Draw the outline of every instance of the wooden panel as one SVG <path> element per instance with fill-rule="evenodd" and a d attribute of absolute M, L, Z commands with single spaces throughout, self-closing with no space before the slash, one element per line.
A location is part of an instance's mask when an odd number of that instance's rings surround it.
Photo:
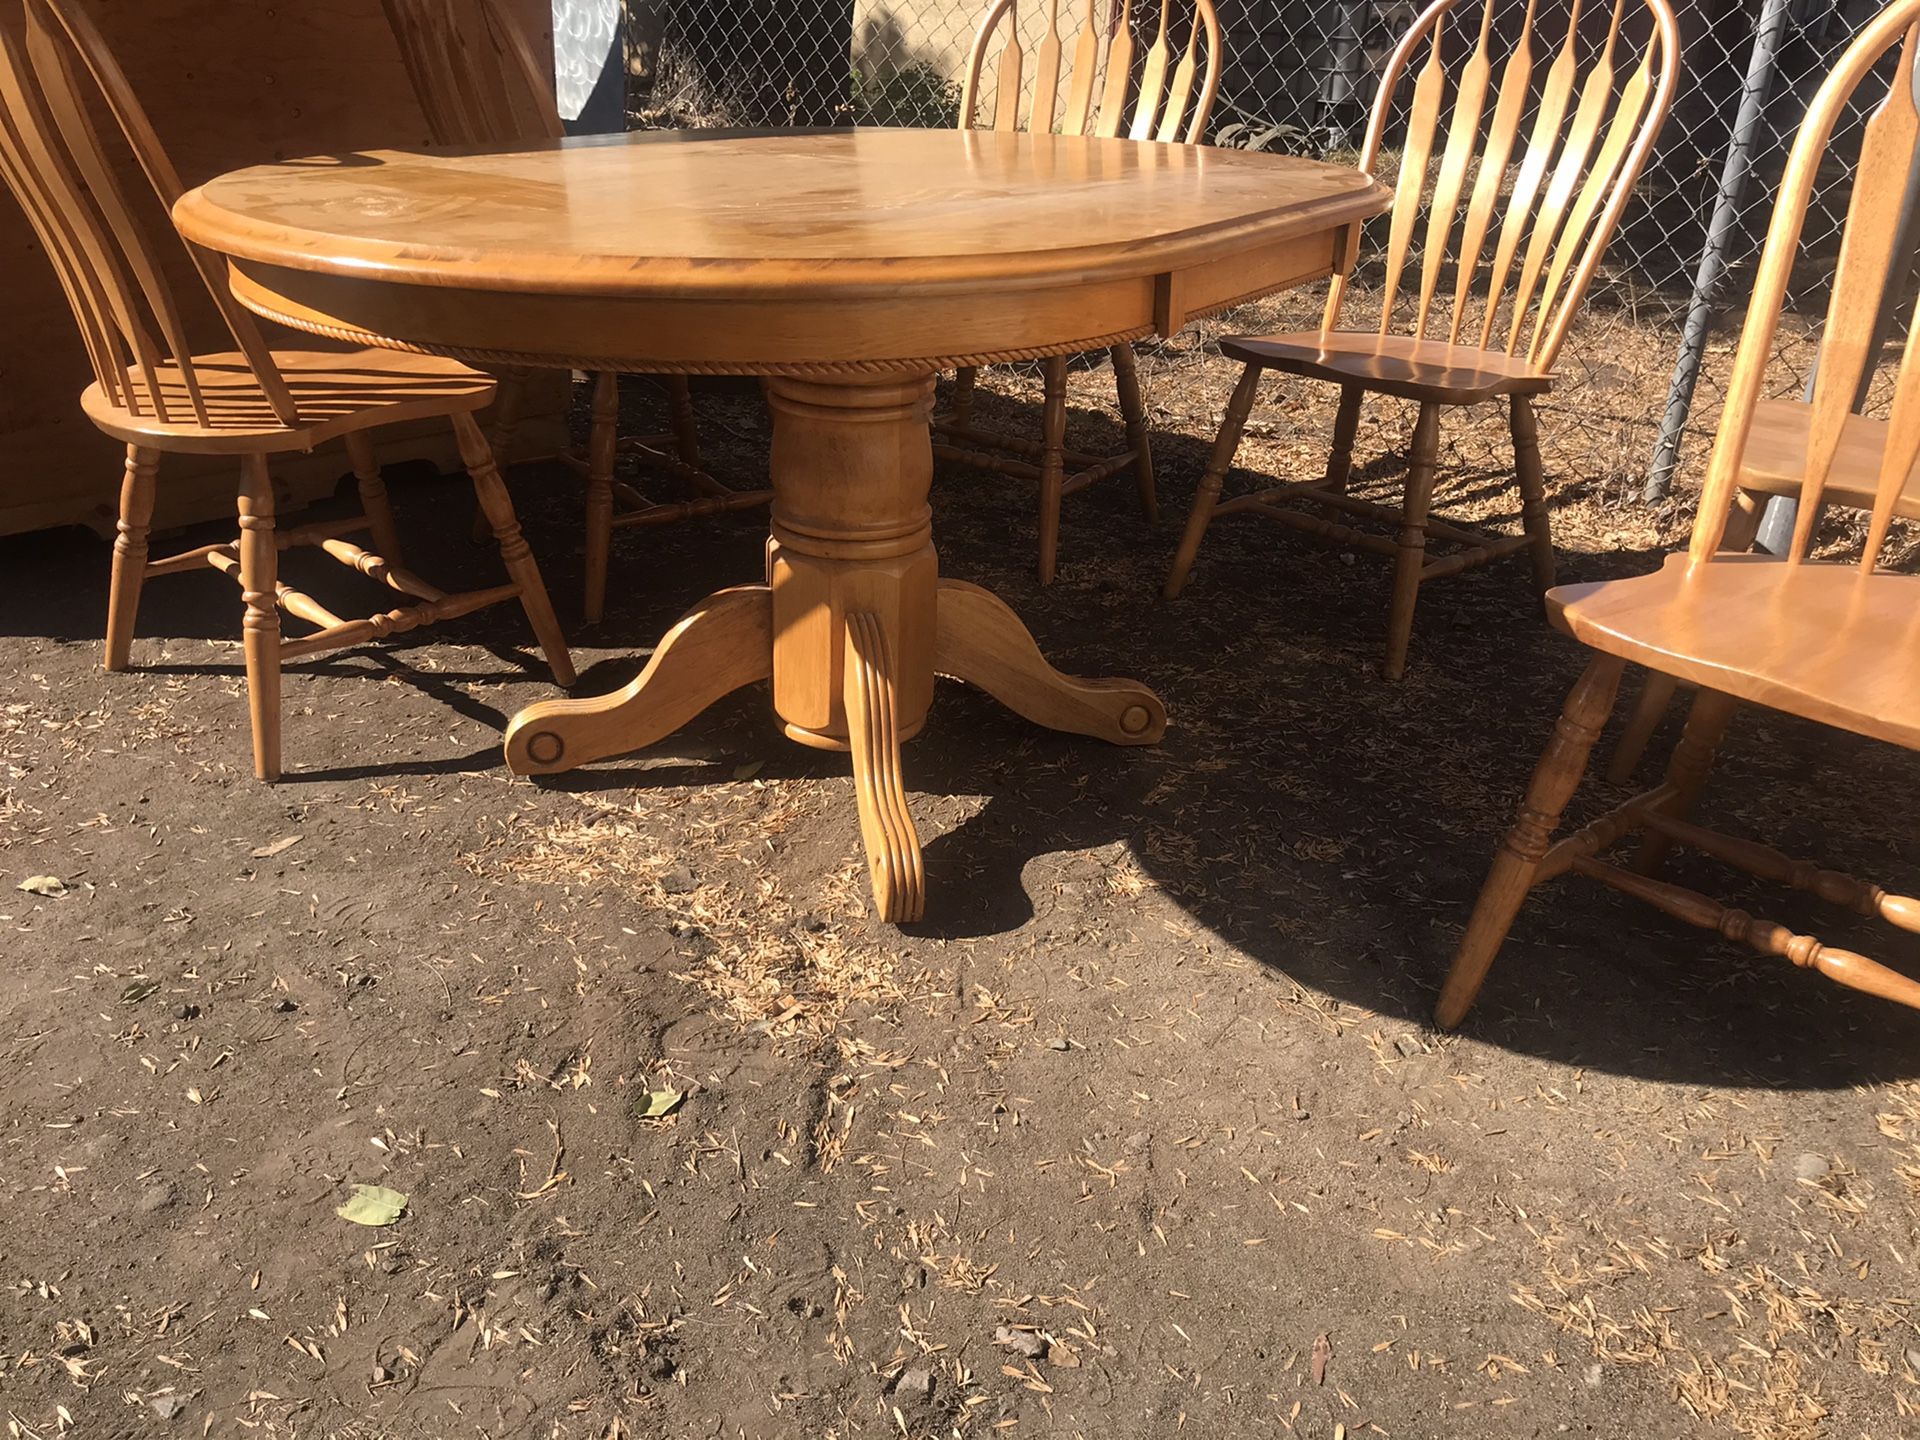
<path fill-rule="evenodd" d="M 229 0 L 95 0 L 91 7 L 188 184 L 244 164 L 314 152 L 417 145 L 427 133 L 378 0 L 310 0 L 298 6 L 235 5 Z M 0 497 L 0 534 L 78 522 L 109 531 L 121 475 L 121 451 L 82 418 L 78 396 L 92 377 L 79 336 L 50 264 L 12 198 L 0 192 L 0 248 L 10 280 L 0 292 Z M 232 512 L 235 476 L 230 463 L 179 458 L 162 469 L 155 524 L 173 525 Z M 565 433 L 565 376 L 553 376 L 530 393 L 518 439 L 528 450 L 555 449 Z M 189 308 L 189 334 L 207 349 L 231 349 L 183 249 L 171 270 L 172 284 Z M 325 453 L 281 461 L 275 474 L 297 500 L 327 492 L 348 468 L 343 454 Z M 427 458 L 451 468 L 458 458 L 443 424 L 391 439 L 390 458 Z M 548 27 L 546 0 L 504 0 L 545 47 Z M 20 11 L 13 5 L 0 13 L 17 35 Z"/>
<path fill-rule="evenodd" d="M 1155 300 L 1155 330 L 1161 335 L 1170 337 L 1191 320 L 1276 288 L 1302 285 L 1331 274 L 1337 264 L 1343 235 L 1322 234 L 1288 240 L 1157 277 Z"/>

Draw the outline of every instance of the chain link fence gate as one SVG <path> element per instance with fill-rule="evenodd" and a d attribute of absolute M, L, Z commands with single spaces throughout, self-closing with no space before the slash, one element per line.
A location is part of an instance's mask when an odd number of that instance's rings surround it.
<path fill-rule="evenodd" d="M 1784 156 L 1810 97 L 1847 41 L 1879 7 L 1871 0 L 1677 0 L 1683 73 L 1674 108 L 1563 358 L 1552 430 L 1561 465 L 1626 497 L 1661 498 L 1674 471 L 1696 461 L 1717 420 L 1725 375 Z M 838 125 L 945 126 L 956 122 L 965 59 L 987 0 L 626 0 L 630 60 L 629 123 L 637 127 Z M 1226 59 L 1210 142 L 1338 160 L 1357 146 L 1381 66 L 1420 6 L 1409 0 L 1217 0 Z M 1838 137 L 1811 210 L 1775 373 L 1782 393 L 1799 393 L 1813 368 L 1827 282 L 1852 179 L 1850 155 L 1863 115 Z M 1030 54 L 1045 30 L 1051 0 L 1024 0 L 1018 16 Z M 1156 0 L 1132 0 L 1142 57 L 1160 16 Z M 1090 0 L 1058 0 L 1068 54 Z M 1569 0 L 1536 0 L 1544 33 L 1555 33 Z M 1317 323 L 1316 299 L 1280 310 L 1289 325 Z M 1604 34 L 1608 0 L 1584 0 L 1583 18 Z M 1191 0 L 1173 0 L 1175 33 L 1183 33 Z M 1157 363 L 1185 364 L 1192 351 L 1170 346 Z M 1157 351 L 1142 349 L 1150 381 Z M 1121 0 L 1091 0 L 1105 13 Z M 1521 0 L 1494 0 L 1497 14 Z"/>

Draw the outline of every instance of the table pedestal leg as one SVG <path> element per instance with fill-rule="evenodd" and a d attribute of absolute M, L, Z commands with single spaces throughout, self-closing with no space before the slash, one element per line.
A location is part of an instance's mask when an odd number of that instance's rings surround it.
<path fill-rule="evenodd" d="M 505 754 L 510 771 L 523 775 L 558 773 L 592 761 L 636 750 L 669 736 L 728 693 L 769 676 L 772 650 L 771 598 L 768 586 L 752 585 L 723 590 L 706 598 L 665 633 L 642 673 L 622 689 L 606 696 L 539 702 L 516 714 L 505 735 Z"/>
<path fill-rule="evenodd" d="M 1062 674 L 1045 660 L 1029 631 L 1005 602 L 979 586 L 951 579 L 938 582 L 935 670 L 980 688 L 1022 717 L 1048 728 L 1082 734 L 1124 745 L 1157 743 L 1164 735 L 1167 721 L 1164 706 L 1154 693 L 1136 682 L 1114 679 L 1085 679 Z"/>
<path fill-rule="evenodd" d="M 919 841 L 906 801 L 901 769 L 901 738 L 898 727 L 896 674 L 887 634 L 873 613 L 857 612 L 847 617 L 844 694 L 860 823 L 875 903 L 883 918 L 895 923 L 923 918 L 925 887 Z"/>
<path fill-rule="evenodd" d="M 932 701 L 937 566 L 928 501 L 932 470 L 929 418 L 934 383 L 929 375 L 860 382 L 773 379 L 767 389 L 775 425 L 770 467 L 775 481 L 768 560 L 773 616 L 773 703 L 789 737 L 814 747 L 851 750 L 862 829 L 876 904 L 882 918 L 896 923 L 920 918 L 924 908 L 924 883 L 919 846 L 901 780 L 900 746 L 921 729 Z"/>
<path fill-rule="evenodd" d="M 862 832 L 878 912 L 890 922 L 920 919 L 926 897 L 920 850 L 901 779 L 901 745 L 920 731 L 930 707 L 936 671 L 973 683 L 1033 722 L 1122 744 L 1155 743 L 1165 731 L 1165 710 L 1152 692 L 1130 681 L 1069 678 L 1050 667 L 1012 609 L 982 588 L 939 579 L 929 510 L 931 376 L 823 381 L 775 378 L 766 387 L 775 423 L 771 467 L 775 490 L 765 585 L 721 591 L 691 612 L 661 641 L 644 673 L 614 696 L 538 703 L 517 716 L 507 734 L 507 762 L 516 773 L 551 773 L 658 741 L 732 689 L 770 676 L 774 707 L 788 736 L 812 747 L 851 751 Z"/>

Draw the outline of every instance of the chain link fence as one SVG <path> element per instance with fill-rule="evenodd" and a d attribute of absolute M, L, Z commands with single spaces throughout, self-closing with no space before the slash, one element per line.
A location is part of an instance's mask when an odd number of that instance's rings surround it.
<path fill-rule="evenodd" d="M 1565 356 L 1553 405 L 1562 459 L 1628 493 L 1659 497 L 1672 473 L 1697 461 L 1713 428 L 1751 273 L 1772 207 L 1773 188 L 1806 105 L 1839 52 L 1878 7 L 1870 0 L 1678 0 L 1683 70 L 1676 103 Z M 956 122 L 965 62 L 987 0 L 627 0 L 630 122 L 637 126 L 950 125 Z M 1216 0 L 1224 41 L 1224 71 L 1208 137 L 1212 143 L 1340 160 L 1357 146 L 1378 77 L 1392 46 L 1419 10 L 1410 0 Z M 1848 154 L 1859 125 L 1838 139 L 1805 230 L 1805 252 L 1775 373 L 1784 392 L 1804 386 L 1817 356 L 1817 328 L 1852 177 Z M 1057 0 L 1067 54 L 1092 8 L 1118 13 L 1123 0 Z M 1052 0 L 1020 0 L 1017 22 L 1030 55 L 1046 30 Z M 1159 0 L 1129 0 L 1138 66 L 1159 22 Z M 1569 0 L 1537 0 L 1539 29 L 1558 34 Z M 1148 367 L 1191 359 L 1191 346 L 1145 350 Z M 1311 304 L 1272 308 L 1291 323 L 1315 323 Z M 1183 35 L 1192 0 L 1172 0 L 1174 35 Z M 1603 34 L 1608 0 L 1583 0 Z M 1499 14 L 1523 0 L 1494 0 Z"/>

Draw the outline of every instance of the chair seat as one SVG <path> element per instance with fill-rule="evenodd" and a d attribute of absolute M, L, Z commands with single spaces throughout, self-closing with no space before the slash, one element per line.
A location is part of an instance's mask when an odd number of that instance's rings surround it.
<path fill-rule="evenodd" d="M 1786 400 L 1765 400 L 1755 403 L 1738 482 L 1743 489 L 1769 494 L 1798 495 L 1805 481 L 1808 432 L 1812 411 L 1806 403 Z M 1873 509 L 1888 427 L 1884 420 L 1849 415 L 1822 495 L 1825 501 L 1859 509 Z M 1920 518 L 1920 477 L 1910 474 L 1895 504 L 1895 514 L 1908 518 Z"/>
<path fill-rule="evenodd" d="M 1912 749 L 1920 749 L 1920 576 L 1864 571 L 1853 565 L 1807 562 L 1796 565 L 1767 555 L 1723 556 L 1690 571 L 1686 554 L 1670 556 L 1660 571 L 1628 579 L 1557 587 L 1546 596 L 1549 619 L 1582 643 L 1663 673 L 1748 701 Z"/>
<path fill-rule="evenodd" d="M 1416 400 L 1465 405 L 1505 395 L 1545 393 L 1552 387 L 1553 374 L 1505 353 L 1427 339 L 1353 331 L 1309 331 L 1257 337 L 1232 337 L 1220 342 L 1223 354 L 1245 363 Z"/>
<path fill-rule="evenodd" d="M 409 420 L 479 410 L 491 401 L 495 388 L 494 378 L 451 359 L 379 349 L 275 350 L 273 354 L 299 410 L 302 423 L 290 428 L 279 421 L 241 352 L 224 352 L 194 357 L 193 366 L 211 421 L 203 426 L 195 415 L 181 369 L 171 364 L 162 367 L 158 377 L 170 420 L 135 414 L 113 403 L 97 382 L 82 397 L 83 408 L 96 426 L 114 438 L 151 449 L 205 454 L 302 452 L 348 432 Z"/>

